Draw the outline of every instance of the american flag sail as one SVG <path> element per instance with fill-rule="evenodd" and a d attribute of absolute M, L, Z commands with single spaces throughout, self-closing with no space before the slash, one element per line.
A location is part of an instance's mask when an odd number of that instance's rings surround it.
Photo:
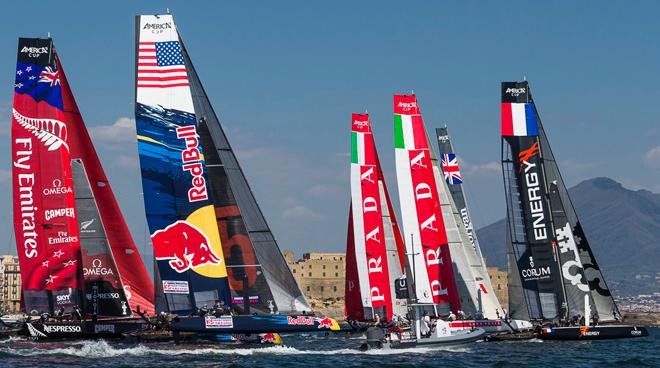
<path fill-rule="evenodd" d="M 185 67 L 181 48 L 178 41 L 166 41 L 164 42 L 140 42 L 138 50 L 138 67 L 137 76 L 138 88 L 161 88 L 184 87 L 189 86 L 188 79 Z"/>
<path fill-rule="evenodd" d="M 442 154 L 442 166 L 445 180 L 449 185 L 461 184 L 462 180 L 456 155 L 452 153 Z"/>

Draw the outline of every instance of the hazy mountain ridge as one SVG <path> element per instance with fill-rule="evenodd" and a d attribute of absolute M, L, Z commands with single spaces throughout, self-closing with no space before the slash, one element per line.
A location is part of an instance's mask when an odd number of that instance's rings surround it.
<path fill-rule="evenodd" d="M 572 200 L 596 258 L 604 273 L 608 283 L 619 288 L 625 288 L 628 282 L 639 284 L 639 280 L 635 280 L 635 275 L 644 272 L 660 272 L 660 195 L 646 190 L 633 191 L 623 187 L 620 183 L 608 178 L 600 177 L 584 181 L 569 189 Z M 505 221 L 502 219 L 477 231 L 483 254 L 487 259 L 488 265 L 506 269 L 505 238 Z M 652 280 L 653 274 L 648 287 L 657 288 Z"/>

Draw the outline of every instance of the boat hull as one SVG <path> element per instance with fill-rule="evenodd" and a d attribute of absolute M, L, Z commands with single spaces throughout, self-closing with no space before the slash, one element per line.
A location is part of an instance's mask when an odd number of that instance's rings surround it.
<path fill-rule="evenodd" d="M 477 328 L 483 329 L 488 335 L 509 332 L 530 330 L 534 328 L 531 322 L 519 320 L 506 321 L 501 319 L 496 319 L 494 320 L 465 320 L 448 322 L 450 332 L 455 332 L 463 330 L 469 330 Z"/>
<path fill-rule="evenodd" d="M 546 340 L 591 340 L 610 339 L 627 338 L 644 337 L 649 335 L 648 330 L 644 327 L 621 325 L 614 325 L 610 326 L 570 327 L 544 328 L 538 335 L 539 338 Z"/>
<path fill-rule="evenodd" d="M 128 333 L 146 328 L 147 324 L 142 321 L 99 321 L 95 322 L 87 321 L 47 322 L 35 321 L 37 322 L 26 322 L 18 334 L 37 340 L 70 339 L 93 338 L 120 338 Z"/>
<path fill-rule="evenodd" d="M 433 336 L 426 338 L 417 339 L 414 341 L 394 341 L 385 344 L 385 348 L 398 349 L 403 349 L 415 347 L 431 347 L 457 345 L 471 343 L 485 338 L 487 334 L 483 329 L 478 328 L 476 329 L 459 331 L 446 336 Z"/>
<path fill-rule="evenodd" d="M 201 317 L 182 317 L 170 324 L 170 329 L 175 332 L 227 333 L 234 334 L 276 333 L 293 332 L 322 332 L 339 331 L 339 324 L 333 319 L 308 316 L 266 315 L 239 315 L 237 316 L 225 316 L 215 317 L 211 316 Z"/>

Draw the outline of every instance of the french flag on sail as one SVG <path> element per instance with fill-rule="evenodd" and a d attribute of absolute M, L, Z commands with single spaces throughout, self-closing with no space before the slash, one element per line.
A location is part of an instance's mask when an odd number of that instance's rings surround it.
<path fill-rule="evenodd" d="M 538 128 L 535 111 L 533 103 L 502 103 L 502 136 L 538 136 Z"/>

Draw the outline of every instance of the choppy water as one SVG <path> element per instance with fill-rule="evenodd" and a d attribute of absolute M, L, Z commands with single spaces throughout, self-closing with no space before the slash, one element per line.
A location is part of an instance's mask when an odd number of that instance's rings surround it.
<path fill-rule="evenodd" d="M 284 336 L 286 345 L 248 348 L 240 347 L 222 347 L 215 345 L 177 345 L 162 343 L 128 345 L 115 342 L 97 341 L 42 343 L 35 343 L 12 338 L 0 342 L 0 367 L 114 367 L 269 367 L 364 367 L 375 368 L 380 366 L 399 367 L 572 367 L 612 367 L 660 367 L 660 329 L 652 329 L 650 337 L 635 339 L 582 342 L 553 342 L 537 340 L 518 342 L 480 342 L 469 345 L 434 349 L 420 348 L 403 350 L 358 352 L 359 341 L 335 335 Z"/>

